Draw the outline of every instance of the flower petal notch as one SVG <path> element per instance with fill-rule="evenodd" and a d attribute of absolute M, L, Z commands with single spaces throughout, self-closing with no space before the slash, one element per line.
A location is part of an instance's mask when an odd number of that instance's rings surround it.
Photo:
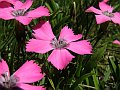
<path fill-rule="evenodd" d="M 117 12 L 113 13 L 113 7 L 109 6 L 106 2 L 109 0 L 104 0 L 101 2 L 99 2 L 99 8 L 101 9 L 97 9 L 92 6 L 87 9 L 86 12 L 91 12 L 95 13 L 96 21 L 97 24 L 99 24 L 109 21 L 111 21 L 117 24 L 120 24 L 120 14 Z"/>
<path fill-rule="evenodd" d="M 48 52 L 52 50 L 53 50 L 49 57 L 48 56 L 48 61 L 52 63 L 58 70 L 62 70 L 62 69 L 66 68 L 67 65 L 71 62 L 73 58 L 74 58 L 76 57 L 72 55 L 69 51 L 69 50 L 81 55 L 88 54 L 92 54 L 91 51 L 92 51 L 92 47 L 88 41 L 86 40 L 78 40 L 82 38 L 82 35 L 81 34 L 75 35 L 74 34 L 72 29 L 68 28 L 68 26 L 63 27 L 63 29 L 61 30 L 59 38 L 57 39 L 54 35 L 52 31 L 51 25 L 50 25 L 49 21 L 45 22 L 41 21 L 43 22 L 41 22 L 37 25 L 36 26 L 33 30 L 34 32 L 33 34 L 35 38 L 34 40 L 33 38 L 28 41 L 26 45 L 26 51 L 29 52 L 34 52 L 43 54 Z"/>
<path fill-rule="evenodd" d="M 34 19 L 45 16 L 49 16 L 50 15 L 49 12 L 48 8 L 47 8 L 43 6 L 41 6 L 33 10 L 29 11 L 30 8 L 33 2 L 33 0 L 26 0 L 26 2 L 24 2 L 24 3 L 18 0 L 16 0 L 15 2 L 14 0 L 13 6 L 4 8 L 1 8 L 0 10 L 1 14 L 0 12 L 0 18 L 4 19 L 5 20 L 15 19 L 24 25 L 28 25 L 32 20 L 33 19 Z"/>
<path fill-rule="evenodd" d="M 110 0 L 103 0 L 103 2 L 108 2 Z"/>
<path fill-rule="evenodd" d="M 5 60 L 4 62 L 3 58 L 0 62 L 0 90 L 29 90 L 31 87 L 31 90 L 44 90 L 46 89 L 42 86 L 38 86 L 30 85 L 27 83 L 32 83 L 42 79 L 44 76 L 45 75 L 41 73 L 41 69 L 35 62 L 34 64 L 34 60 L 26 61 L 15 73 L 10 76 L 10 74 L 8 66 L 6 62 Z"/>

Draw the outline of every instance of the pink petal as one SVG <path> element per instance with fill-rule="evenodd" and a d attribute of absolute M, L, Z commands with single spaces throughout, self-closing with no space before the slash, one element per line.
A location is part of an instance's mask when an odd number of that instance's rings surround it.
<path fill-rule="evenodd" d="M 22 9 L 28 10 L 31 6 L 33 2 L 33 0 L 26 0 L 26 2 L 21 6 L 21 10 Z"/>
<path fill-rule="evenodd" d="M 4 8 L 12 6 L 11 5 L 11 4 L 5 1 L 1 1 L 3 2 L 0 2 L 0 8 Z"/>
<path fill-rule="evenodd" d="M 24 90 L 47 90 L 42 86 L 35 86 L 27 84 L 20 84 L 17 86 Z"/>
<path fill-rule="evenodd" d="M 15 18 L 17 20 L 24 25 L 28 25 L 31 21 L 33 19 L 25 16 L 24 16 L 19 16 Z"/>
<path fill-rule="evenodd" d="M 108 2 L 110 0 L 103 0 L 103 2 Z"/>
<path fill-rule="evenodd" d="M 103 15 L 95 15 L 97 24 L 99 24 L 103 23 L 107 21 L 111 21 L 111 18 L 107 16 Z"/>
<path fill-rule="evenodd" d="M 111 18 L 111 20 L 115 23 L 120 24 L 120 13 L 116 12 L 115 14 L 114 12 L 114 17 Z"/>
<path fill-rule="evenodd" d="M 32 34 L 36 37 L 35 38 L 39 39 L 46 40 L 50 41 L 55 37 L 52 31 L 51 25 L 50 25 L 49 21 L 45 22 L 41 21 L 43 22 L 41 22 L 35 26 L 36 27 L 32 30 L 34 30 L 34 34 Z"/>
<path fill-rule="evenodd" d="M 7 20 L 14 19 L 14 18 L 11 13 L 12 10 L 15 10 L 11 7 L 7 7 L 9 8 L 4 8 L 0 9 L 0 18 L 5 19 L 3 20 Z"/>
<path fill-rule="evenodd" d="M 36 63 L 35 64 L 33 60 L 29 61 L 26 61 L 13 75 L 19 78 L 19 83 L 32 83 L 42 79 L 44 76 L 45 75 L 41 73 L 41 69 Z M 32 89 L 31 88 L 31 90 L 32 90 Z"/>
<path fill-rule="evenodd" d="M 30 39 L 28 43 L 26 45 L 26 51 L 31 52 L 42 53 L 42 54 L 47 52 L 53 49 L 51 45 L 50 46 L 50 41 L 40 40 L 34 39 Z"/>
<path fill-rule="evenodd" d="M 39 7 L 31 11 L 29 11 L 27 15 L 28 17 L 37 18 L 44 16 L 50 16 L 49 11 L 46 7 L 42 6 Z"/>
<path fill-rule="evenodd" d="M 104 2 L 99 2 L 99 6 L 103 13 L 105 11 L 112 12 L 113 11 L 113 7 L 110 6 Z"/>
<path fill-rule="evenodd" d="M 74 56 L 69 53 L 66 49 L 57 49 L 53 50 L 53 51 L 48 58 L 48 61 L 52 63 L 54 67 L 55 66 L 58 70 L 60 69 L 61 70 L 67 66 L 72 60 L 74 57 Z"/>
<path fill-rule="evenodd" d="M 102 14 L 102 11 L 98 9 L 97 9 L 92 6 L 93 7 L 88 8 L 85 12 L 93 12 L 97 14 Z"/>
<path fill-rule="evenodd" d="M 75 35 L 74 34 L 72 30 L 73 29 L 69 29 L 68 26 L 66 26 L 61 30 L 60 34 L 59 39 L 61 38 L 67 40 L 65 41 L 70 42 L 75 41 L 82 38 L 82 35 L 81 34 Z"/>
<path fill-rule="evenodd" d="M 86 40 L 80 40 L 82 41 L 75 42 L 71 42 L 67 48 L 68 49 L 74 52 L 82 55 L 87 54 L 93 54 L 91 53 L 92 49 L 92 46 L 89 44 L 91 43 Z"/>
<path fill-rule="evenodd" d="M 116 40 L 114 40 L 113 43 L 116 44 L 120 45 L 120 41 Z"/>
<path fill-rule="evenodd" d="M 14 2 L 14 6 L 15 10 L 21 9 L 21 8 L 23 4 L 22 2 L 18 0 L 19 1 Z"/>
<path fill-rule="evenodd" d="M 9 74 L 10 76 L 10 74 L 8 66 L 6 62 L 5 60 L 4 62 L 3 58 L 1 61 L 0 59 L 0 75 L 6 72 L 8 72 Z"/>

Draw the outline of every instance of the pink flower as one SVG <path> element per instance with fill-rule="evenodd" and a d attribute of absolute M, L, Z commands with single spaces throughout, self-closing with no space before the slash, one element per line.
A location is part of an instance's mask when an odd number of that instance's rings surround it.
<path fill-rule="evenodd" d="M 99 2 L 99 6 L 100 10 L 93 7 L 93 6 L 87 9 L 86 12 L 93 12 L 97 15 L 95 15 L 97 24 L 99 24 L 103 23 L 107 21 L 113 21 L 115 23 L 120 24 L 120 14 L 117 12 L 113 13 L 112 10 L 113 12 L 113 7 L 110 6 L 104 2 Z"/>
<path fill-rule="evenodd" d="M 28 9 L 31 7 L 33 0 L 27 0 L 25 1 L 27 2 L 23 3 L 19 1 L 14 2 L 14 3 L 13 7 L 11 7 L 0 9 L 0 18 L 4 19 L 5 20 L 15 19 L 22 23 L 22 24 L 27 25 L 31 22 L 32 19 L 34 19 L 44 16 L 49 16 L 49 10 L 43 6 L 41 6 L 37 8 L 34 10 L 29 11 Z"/>
<path fill-rule="evenodd" d="M 59 71 L 59 69 L 61 70 L 67 66 L 72 60 L 75 57 L 67 50 L 70 50 L 78 54 L 84 55 L 85 54 L 91 54 L 92 48 L 90 44 L 87 40 L 82 40 L 80 41 L 78 40 L 82 38 L 82 35 L 81 34 L 75 35 L 74 34 L 72 30 L 73 29 L 70 29 L 66 26 L 61 30 L 59 38 L 57 39 L 54 35 L 52 31 L 50 23 L 48 21 L 46 22 L 42 22 L 36 26 L 36 28 L 34 30 L 33 36 L 34 35 L 36 39 L 30 39 L 26 46 L 26 51 L 30 52 L 34 52 L 43 54 L 49 52 L 47 51 L 53 50 L 49 57 L 48 56 L 48 61 L 52 63 Z"/>
<path fill-rule="evenodd" d="M 116 44 L 120 45 L 120 41 L 116 40 L 114 40 L 113 43 Z"/>
<path fill-rule="evenodd" d="M 34 62 L 33 60 L 29 61 L 26 61 L 15 73 L 10 76 L 10 74 L 8 66 L 6 62 L 7 61 L 1 60 L 0 63 L 0 90 L 6 90 L 8 89 L 13 90 L 17 89 L 15 90 L 45 90 L 45 88 L 41 86 L 35 86 L 27 84 L 25 83 L 32 83 L 37 81 L 43 78 L 44 76 L 45 75 L 41 73 L 41 70 L 39 66 L 35 63 Z"/>

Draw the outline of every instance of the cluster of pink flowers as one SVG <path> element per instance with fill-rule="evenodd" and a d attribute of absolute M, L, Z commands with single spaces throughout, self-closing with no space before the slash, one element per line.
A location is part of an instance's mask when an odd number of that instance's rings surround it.
<path fill-rule="evenodd" d="M 72 60 L 72 59 L 76 57 L 72 55 L 69 51 L 69 50 L 81 55 L 88 54 L 92 54 L 92 46 L 91 46 L 89 41 L 87 40 L 79 40 L 83 37 L 82 36 L 81 34 L 75 35 L 74 34 L 72 29 L 68 28 L 68 26 L 63 27 L 63 29 L 61 30 L 59 38 L 55 37 L 52 31 L 52 29 L 49 21 L 41 21 L 38 25 L 37 24 L 33 30 L 34 31 L 33 36 L 34 34 L 35 39 L 33 38 L 28 41 L 26 47 L 26 51 L 30 52 L 34 52 L 43 54 L 48 52 L 49 51 L 53 50 L 47 60 L 53 64 L 59 71 L 59 69 L 61 70 L 65 68 Z M 45 90 L 45 88 L 41 86 L 35 86 L 27 84 L 28 83 L 32 83 L 37 81 L 43 78 L 45 74 L 40 73 L 42 72 L 40 68 L 33 60 L 29 61 L 26 61 L 15 73 L 10 76 L 10 74 L 8 66 L 6 62 L 2 59 L 0 62 L 0 89 L 9 89 L 30 90 L 28 89 L 35 90 Z M 46 7 L 42 6 L 39 7 L 33 10 L 30 10 L 30 8 L 33 2 L 33 0 L 26 0 L 24 3 L 18 0 L 0 0 L 0 18 L 5 20 L 9 20 L 14 19 L 17 21 L 18 21 L 24 25 L 28 25 L 33 19 L 39 18 L 43 16 L 50 16 L 49 10 Z"/>
<path fill-rule="evenodd" d="M 10 75 L 9 69 L 7 63 L 3 60 L 4 59 L 0 60 L 0 90 L 43 90 L 47 89 L 42 86 L 38 86 L 30 85 L 32 83 L 40 80 L 44 77 L 45 74 L 42 74 L 42 72 L 40 66 L 37 64 L 36 64 L 34 60 L 26 61 L 14 74 Z M 18 21 L 24 25 L 28 25 L 32 20 L 33 19 L 34 19 L 44 16 L 50 16 L 49 11 L 46 7 L 42 6 L 39 7 L 33 10 L 29 10 L 29 9 L 31 6 L 33 2 L 33 0 L 26 0 L 24 3 L 18 0 L 0 0 L 0 18 L 6 20 L 14 19 Z M 28 84 L 29 82 L 30 84 Z"/>
<path fill-rule="evenodd" d="M 36 39 L 30 39 L 26 46 L 26 51 L 31 52 L 35 52 L 43 54 L 51 50 L 53 50 L 53 51 L 49 57 L 48 56 L 48 61 L 52 63 L 58 70 L 61 69 L 61 70 L 66 67 L 69 63 L 74 57 L 74 56 L 69 53 L 68 50 L 70 50 L 78 54 L 84 55 L 85 54 L 91 54 L 92 48 L 92 47 L 88 41 L 87 40 L 83 40 L 79 41 L 78 40 L 82 38 L 82 36 L 81 34 L 77 35 L 74 35 L 73 31 L 66 26 L 61 30 L 60 36 L 58 39 L 53 35 L 50 23 L 48 22 L 50 21 L 45 21 L 47 22 L 42 22 L 38 24 L 34 30 L 33 36 L 34 35 Z M 31 6 L 33 2 L 33 0 L 26 0 L 24 3 L 18 0 L 12 0 L 6 1 L 8 0 L 4 0 L 0 1 L 5 3 L 3 3 L 4 8 L 0 8 L 0 18 L 4 19 L 5 20 L 15 19 L 24 25 L 28 25 L 31 21 L 33 19 L 35 19 L 44 16 L 50 16 L 49 11 L 46 7 L 42 6 L 39 7 L 33 10 L 29 11 L 29 9 Z"/>
<path fill-rule="evenodd" d="M 71 54 L 71 51 L 77 54 L 83 55 L 88 54 L 92 54 L 92 47 L 89 41 L 87 40 L 79 40 L 82 38 L 82 34 L 75 35 L 72 29 L 71 30 L 68 26 L 64 26 L 61 30 L 60 34 L 58 38 L 53 34 L 52 29 L 52 28 L 49 21 L 39 21 L 41 22 L 34 27 L 36 28 L 33 28 L 33 34 L 34 38 L 31 39 L 27 42 L 26 47 L 26 51 L 29 52 L 33 52 L 37 53 L 44 54 L 52 50 L 52 51 L 48 58 L 47 57 L 48 62 L 52 63 L 53 66 L 59 70 L 65 69 L 70 62 L 71 62 L 73 58 L 75 58 L 76 57 Z M 6 62 L 7 61 L 1 60 L 0 63 L 0 88 L 8 88 L 12 89 L 15 88 L 19 88 L 23 90 L 29 90 L 29 88 L 32 90 L 44 90 L 45 88 L 41 86 L 35 86 L 27 84 L 28 83 L 32 83 L 37 81 L 43 78 L 45 74 L 42 74 L 41 68 L 32 60 L 30 61 L 26 61 L 15 73 L 10 76 L 10 74 L 8 66 Z M 34 19 L 39 18 L 45 16 L 50 16 L 50 14 L 48 8 L 41 6 L 33 10 L 30 10 L 30 8 L 33 2 L 33 0 L 26 0 L 24 3 L 18 0 L 0 0 L 0 18 L 5 20 L 9 20 L 14 19 L 18 21 L 24 25 L 28 25 Z M 113 7 L 109 6 L 107 3 L 108 0 L 103 0 L 105 1 L 99 2 L 99 9 L 94 8 L 93 6 L 87 9 L 86 12 L 93 12 L 97 15 L 95 15 L 97 24 L 99 24 L 103 23 L 107 21 L 112 21 L 115 23 L 120 24 L 120 13 L 117 12 L 113 13 Z M 114 41 L 114 43 L 119 44 L 120 44 L 120 42 L 118 41 Z"/>

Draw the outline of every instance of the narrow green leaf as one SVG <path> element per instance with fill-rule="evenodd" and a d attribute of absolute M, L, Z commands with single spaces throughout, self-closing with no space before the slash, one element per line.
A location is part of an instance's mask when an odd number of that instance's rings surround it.
<path fill-rule="evenodd" d="M 56 90 L 53 82 L 51 78 L 50 80 L 48 77 L 48 79 L 53 89 Z"/>
<path fill-rule="evenodd" d="M 73 89 L 79 85 L 77 84 L 81 84 L 82 81 L 91 76 L 95 73 L 92 72 L 90 73 L 84 74 L 84 75 L 77 79 L 73 85 L 72 84 L 71 89 Z"/>
<path fill-rule="evenodd" d="M 100 90 L 99 86 L 99 82 L 98 78 L 96 74 L 95 74 L 93 75 L 92 75 L 94 83 L 96 90 Z M 95 70 L 93 69 L 94 74 L 95 72 Z"/>

